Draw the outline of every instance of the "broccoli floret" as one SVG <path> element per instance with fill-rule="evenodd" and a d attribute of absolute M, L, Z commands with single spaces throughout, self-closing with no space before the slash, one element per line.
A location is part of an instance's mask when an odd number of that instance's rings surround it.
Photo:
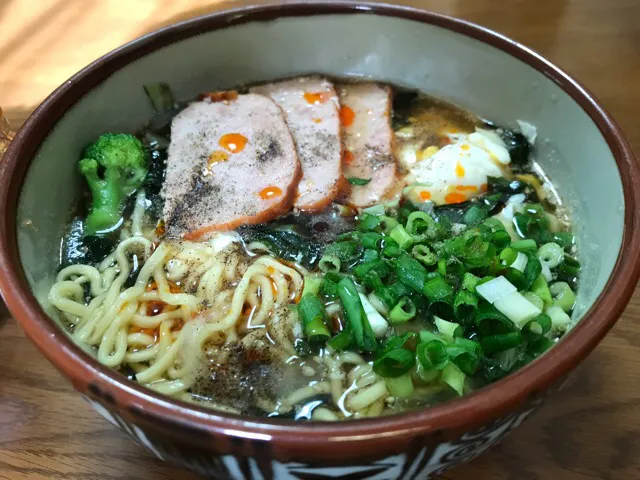
<path fill-rule="evenodd" d="M 126 198 L 135 192 L 143 183 L 148 170 L 148 156 L 140 140 L 129 134 L 121 134 L 107 133 L 100 136 L 95 143 L 89 146 L 84 153 L 84 157 L 79 163 L 79 171 L 86 179 L 92 195 L 91 211 L 85 222 L 85 235 L 91 235 L 111 229 L 120 221 L 125 205 Z"/>

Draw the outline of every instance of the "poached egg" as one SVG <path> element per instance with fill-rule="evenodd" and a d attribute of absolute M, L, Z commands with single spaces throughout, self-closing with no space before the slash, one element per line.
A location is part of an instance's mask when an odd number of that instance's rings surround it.
<path fill-rule="evenodd" d="M 475 132 L 468 134 L 456 134 L 450 136 L 452 143 L 441 148 L 429 147 L 419 154 L 410 167 L 406 180 L 409 185 L 406 194 L 414 202 L 430 201 L 437 205 L 461 203 L 487 190 L 488 177 L 504 177 L 503 168 L 511 162 L 506 146 L 495 132 L 477 128 Z"/>

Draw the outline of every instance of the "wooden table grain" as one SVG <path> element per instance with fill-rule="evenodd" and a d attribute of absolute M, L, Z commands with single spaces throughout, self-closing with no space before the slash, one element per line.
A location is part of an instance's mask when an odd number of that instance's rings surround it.
<path fill-rule="evenodd" d="M 582 479 L 640 479 L 640 294 L 638 290 L 619 323 L 574 375 L 565 391 L 551 399 L 537 415 L 479 459 L 444 474 L 443 479 L 513 480 Z M 0 478 L 13 480 L 68 479 L 196 479 L 194 475 L 159 462 L 94 413 L 25 338 L 13 319 L 0 307 Z M 640 152 L 640 0 L 405 0 L 401 3 L 456 16 L 493 28 L 535 49 L 572 74 L 596 94 L 625 130 L 636 152 Z M 160 26 L 214 10 L 249 3 L 180 0 L 0 0 L 0 104 L 16 125 L 55 87 L 80 68 L 102 54 L 131 39 Z"/>

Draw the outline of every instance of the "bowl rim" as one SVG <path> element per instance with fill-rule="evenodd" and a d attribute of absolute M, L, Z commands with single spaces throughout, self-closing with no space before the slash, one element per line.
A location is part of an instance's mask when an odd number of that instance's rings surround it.
<path fill-rule="evenodd" d="M 13 315 L 40 350 L 77 388 L 95 384 L 117 400 L 119 406 L 136 406 L 158 422 L 233 438 L 273 441 L 282 445 L 313 448 L 338 441 L 363 448 L 371 447 L 382 436 L 395 439 L 431 434 L 447 429 L 459 431 L 485 423 L 523 405 L 560 380 L 589 354 L 617 320 L 631 297 L 640 274 L 640 189 L 633 187 L 640 182 L 640 169 L 620 128 L 589 91 L 566 73 L 532 50 L 496 32 L 463 20 L 414 8 L 375 3 L 295 1 L 290 3 L 237 8 L 209 14 L 156 30 L 104 55 L 72 77 L 52 93 L 34 112 L 16 135 L 0 165 L 0 291 Z M 625 201 L 624 226 L 621 248 L 613 270 L 602 292 L 574 329 L 565 336 L 562 347 L 551 349 L 548 353 L 506 378 L 461 398 L 422 410 L 392 416 L 351 421 L 346 429 L 344 424 L 306 424 L 241 416 L 216 412 L 166 397 L 129 380 L 111 368 L 104 366 L 73 343 L 39 305 L 29 287 L 18 256 L 16 210 L 21 187 L 30 163 L 43 140 L 68 109 L 115 71 L 143 56 L 165 46 L 199 34 L 251 22 L 272 20 L 280 18 L 331 14 L 364 14 L 405 19 L 443 28 L 490 45 L 529 65 L 553 81 L 578 103 L 600 130 L 613 154 L 620 174 Z"/>

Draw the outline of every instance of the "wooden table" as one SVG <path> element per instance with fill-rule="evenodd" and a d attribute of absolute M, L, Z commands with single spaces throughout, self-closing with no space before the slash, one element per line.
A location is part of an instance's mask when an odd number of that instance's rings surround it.
<path fill-rule="evenodd" d="M 564 393 L 552 399 L 542 411 L 487 454 L 446 474 L 443 479 L 513 480 L 582 479 L 640 479 L 640 335 L 640 295 L 637 291 L 621 321 L 579 370 Z M 0 306 L 0 479 L 196 479 L 192 474 L 183 472 L 157 461 L 98 416 L 72 390 L 65 380 L 40 356 Z M 533 48 L 584 82 L 601 100 L 622 125 L 635 149 L 640 154 L 640 0 L 502 0 L 405 0 L 401 2 L 460 17 L 497 30 Z M 93 59 L 126 41 L 168 23 L 242 2 L 212 2 L 157 0 L 1 0 L 0 5 L 0 104 L 17 125 L 56 86 Z"/>

